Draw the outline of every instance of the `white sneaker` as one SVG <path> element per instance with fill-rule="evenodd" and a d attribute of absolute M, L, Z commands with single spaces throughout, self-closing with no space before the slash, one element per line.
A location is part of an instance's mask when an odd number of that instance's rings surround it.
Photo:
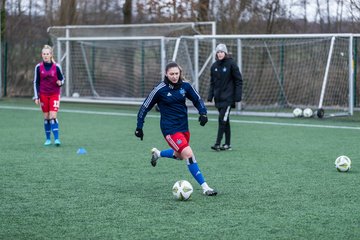
<path fill-rule="evenodd" d="M 151 160 L 151 164 L 154 168 L 156 166 L 157 162 L 157 161 L 160 157 L 160 151 L 156 148 L 152 148 L 151 151 L 152 155 Z"/>

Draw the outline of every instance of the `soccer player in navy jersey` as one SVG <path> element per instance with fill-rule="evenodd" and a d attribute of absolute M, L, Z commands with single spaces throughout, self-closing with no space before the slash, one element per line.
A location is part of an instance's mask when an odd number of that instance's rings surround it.
<path fill-rule="evenodd" d="M 191 100 L 193 104 L 198 110 L 200 115 L 199 118 L 200 125 L 203 126 L 207 123 L 207 110 L 202 99 L 196 90 L 192 87 L 190 83 L 184 81 L 183 77 L 182 70 L 178 64 L 174 62 L 170 62 L 166 67 L 164 80 L 157 85 L 149 94 L 141 106 L 137 116 L 137 127 L 135 131 L 135 135 L 142 140 L 144 136 L 143 129 L 144 121 L 147 114 L 153 107 L 156 103 L 158 105 L 161 117 L 160 122 L 160 127 L 163 135 L 168 144 L 172 148 L 161 151 L 155 148 L 152 149 L 151 165 L 155 167 L 159 158 L 164 157 L 171 158 L 177 160 L 185 160 L 189 170 L 192 175 L 201 186 L 204 194 L 208 196 L 215 196 L 218 192 L 208 186 L 200 170 L 193 152 L 189 144 L 190 134 L 188 124 L 188 113 L 186 103 L 186 99 Z"/>
<path fill-rule="evenodd" d="M 64 79 L 62 71 L 61 66 L 54 61 L 53 56 L 53 49 L 50 45 L 45 45 L 42 50 L 41 55 L 43 61 L 36 65 L 35 69 L 34 82 L 33 80 L 34 88 L 34 95 L 33 99 L 37 105 L 40 104 L 43 113 L 44 119 L 44 125 L 46 140 L 44 144 L 46 146 L 52 145 L 51 138 L 51 131 L 54 136 L 54 144 L 59 147 L 61 143 L 59 139 L 59 124 L 57 118 L 57 113 L 59 109 L 60 105 L 60 88 L 64 83 Z"/>

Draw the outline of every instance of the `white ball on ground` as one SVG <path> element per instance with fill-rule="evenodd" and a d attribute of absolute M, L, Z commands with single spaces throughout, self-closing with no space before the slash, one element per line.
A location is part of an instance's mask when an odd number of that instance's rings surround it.
<path fill-rule="evenodd" d="M 173 185 L 172 192 L 176 199 L 181 200 L 188 200 L 190 197 L 193 191 L 193 187 L 192 186 L 188 181 L 184 180 L 179 180 Z"/>
<path fill-rule="evenodd" d="M 336 169 L 340 172 L 348 172 L 350 170 L 351 166 L 351 162 L 350 158 L 344 155 L 340 156 L 335 160 L 335 165 Z"/>
<path fill-rule="evenodd" d="M 303 116 L 307 118 L 309 118 L 313 116 L 313 112 L 311 108 L 305 108 L 303 112 Z"/>
<path fill-rule="evenodd" d="M 300 108 L 295 108 L 293 111 L 294 118 L 295 117 L 301 117 L 303 113 L 302 109 Z"/>
<path fill-rule="evenodd" d="M 77 98 L 81 97 L 79 96 L 81 95 L 77 92 L 74 92 L 72 95 L 72 97 Z"/>

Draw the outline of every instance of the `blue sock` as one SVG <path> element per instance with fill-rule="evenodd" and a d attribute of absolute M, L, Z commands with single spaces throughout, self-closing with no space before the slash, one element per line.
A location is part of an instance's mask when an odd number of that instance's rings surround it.
<path fill-rule="evenodd" d="M 50 121 L 51 129 L 53 133 L 54 137 L 54 139 L 58 139 L 59 137 L 58 123 L 57 119 L 51 119 Z"/>
<path fill-rule="evenodd" d="M 192 175 L 199 184 L 202 185 L 205 181 L 205 180 L 202 174 L 194 157 L 192 157 L 187 160 L 186 159 L 188 168 Z"/>
<path fill-rule="evenodd" d="M 44 119 L 44 128 L 47 141 L 48 140 L 50 140 L 51 129 L 50 120 L 48 119 Z"/>
<path fill-rule="evenodd" d="M 160 151 L 160 156 L 163 157 L 170 158 L 174 158 L 174 150 L 170 148 L 171 149 L 168 149 Z"/>

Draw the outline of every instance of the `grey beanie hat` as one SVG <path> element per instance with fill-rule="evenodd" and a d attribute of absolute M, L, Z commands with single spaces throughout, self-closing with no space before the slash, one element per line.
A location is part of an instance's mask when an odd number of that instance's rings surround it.
<path fill-rule="evenodd" d="M 221 43 L 222 44 L 218 44 L 215 50 L 217 51 L 215 52 L 221 51 L 227 54 L 228 54 L 228 51 L 226 45 Z"/>

